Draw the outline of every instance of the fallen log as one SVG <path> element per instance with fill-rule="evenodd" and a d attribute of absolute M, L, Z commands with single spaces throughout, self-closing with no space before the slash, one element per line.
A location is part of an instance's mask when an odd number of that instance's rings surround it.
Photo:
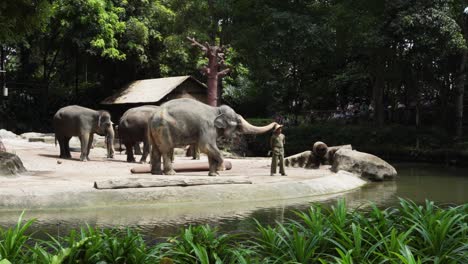
<path fill-rule="evenodd" d="M 209 171 L 209 164 L 206 162 L 192 162 L 188 163 L 174 163 L 173 165 L 173 169 L 177 172 L 194 172 L 205 171 Z M 135 174 L 146 173 L 150 173 L 151 171 L 151 165 L 141 165 L 143 166 L 138 166 L 131 169 L 131 173 Z M 232 169 L 232 164 L 228 161 L 224 161 L 224 165 L 226 171 Z"/>
<path fill-rule="evenodd" d="M 133 178 L 112 180 L 108 180 L 104 181 L 94 182 L 94 188 L 99 189 L 111 189 L 134 188 L 143 188 L 158 187 L 181 186 L 187 186 L 208 185 L 231 184 L 252 184 L 252 182 L 248 180 L 242 179 L 236 179 L 223 177 L 215 178 L 212 177 L 208 178 L 204 178 L 182 179 L 173 177 L 169 179 L 167 178 L 162 179 L 162 178 L 153 177 L 151 178 Z"/>

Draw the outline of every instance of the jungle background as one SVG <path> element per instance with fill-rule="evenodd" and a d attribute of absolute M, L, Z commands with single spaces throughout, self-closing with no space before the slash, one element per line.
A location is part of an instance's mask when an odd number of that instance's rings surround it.
<path fill-rule="evenodd" d="M 98 103 L 130 81 L 139 79 L 191 75 L 206 83 L 200 69 L 206 60 L 200 50 L 191 46 L 186 37 L 194 37 L 202 43 L 207 42 L 227 46 L 226 61 L 233 71 L 221 82 L 222 102 L 259 125 L 274 119 L 286 125 L 287 154 L 296 153 L 310 148 L 317 139 L 331 145 L 352 144 L 359 149 L 380 155 L 387 159 L 459 162 L 468 161 L 467 142 L 463 128 L 467 120 L 463 112 L 468 99 L 465 94 L 468 28 L 467 0 L 459 0 L 192 0 L 5 0 L 0 3 L 0 58 L 3 82 L 9 90 L 9 96 L 0 98 L 0 127 L 19 133 L 29 131 L 52 132 L 51 117 L 61 106 L 77 104 L 97 109 L 102 108 Z M 268 149 L 266 136 L 251 139 L 252 155 L 265 155 Z"/>

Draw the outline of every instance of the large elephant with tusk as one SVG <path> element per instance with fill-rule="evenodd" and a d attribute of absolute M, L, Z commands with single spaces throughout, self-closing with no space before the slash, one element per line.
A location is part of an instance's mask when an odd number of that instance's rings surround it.
<path fill-rule="evenodd" d="M 151 157 L 151 173 L 171 175 L 175 174 L 171 164 L 170 153 L 173 148 L 187 145 L 198 144 L 200 151 L 208 156 L 209 168 L 209 176 L 218 176 L 218 170 L 224 169 L 223 164 L 223 158 L 217 146 L 216 141 L 218 137 L 224 137 L 229 138 L 233 137 L 235 133 L 250 134 L 258 134 L 265 133 L 272 130 L 278 124 L 274 122 L 266 126 L 261 127 L 253 126 L 231 108 L 225 105 L 214 107 L 205 104 L 193 99 L 183 98 L 169 101 L 154 112 L 149 121 L 149 138 L 152 146 Z M 163 170 L 161 170 L 161 156 L 163 159 Z"/>

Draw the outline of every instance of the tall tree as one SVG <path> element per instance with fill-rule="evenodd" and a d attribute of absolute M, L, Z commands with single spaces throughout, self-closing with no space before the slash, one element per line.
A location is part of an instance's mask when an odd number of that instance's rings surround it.
<path fill-rule="evenodd" d="M 211 45 L 207 42 L 203 45 L 197 41 L 193 38 L 187 37 L 194 47 L 195 46 L 199 47 L 204 53 L 208 60 L 207 66 L 204 66 L 202 70 L 204 74 L 208 79 L 208 104 L 212 106 L 218 106 L 218 81 L 227 74 L 229 73 L 230 69 L 226 68 L 224 56 L 225 52 L 225 48 L 221 46 Z"/>

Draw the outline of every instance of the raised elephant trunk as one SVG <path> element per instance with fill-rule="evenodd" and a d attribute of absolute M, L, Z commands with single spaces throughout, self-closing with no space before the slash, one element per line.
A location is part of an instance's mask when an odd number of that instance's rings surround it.
<path fill-rule="evenodd" d="M 273 122 L 268 125 L 259 127 L 257 126 L 255 126 L 246 121 L 242 116 L 238 115 L 238 117 L 240 124 L 240 129 L 241 133 L 246 134 L 260 134 L 268 132 L 272 130 L 277 124 L 276 122 Z"/>
<path fill-rule="evenodd" d="M 114 156 L 114 143 L 115 133 L 113 128 L 112 125 L 111 125 L 107 131 L 106 136 L 107 158 L 113 158 Z"/>

